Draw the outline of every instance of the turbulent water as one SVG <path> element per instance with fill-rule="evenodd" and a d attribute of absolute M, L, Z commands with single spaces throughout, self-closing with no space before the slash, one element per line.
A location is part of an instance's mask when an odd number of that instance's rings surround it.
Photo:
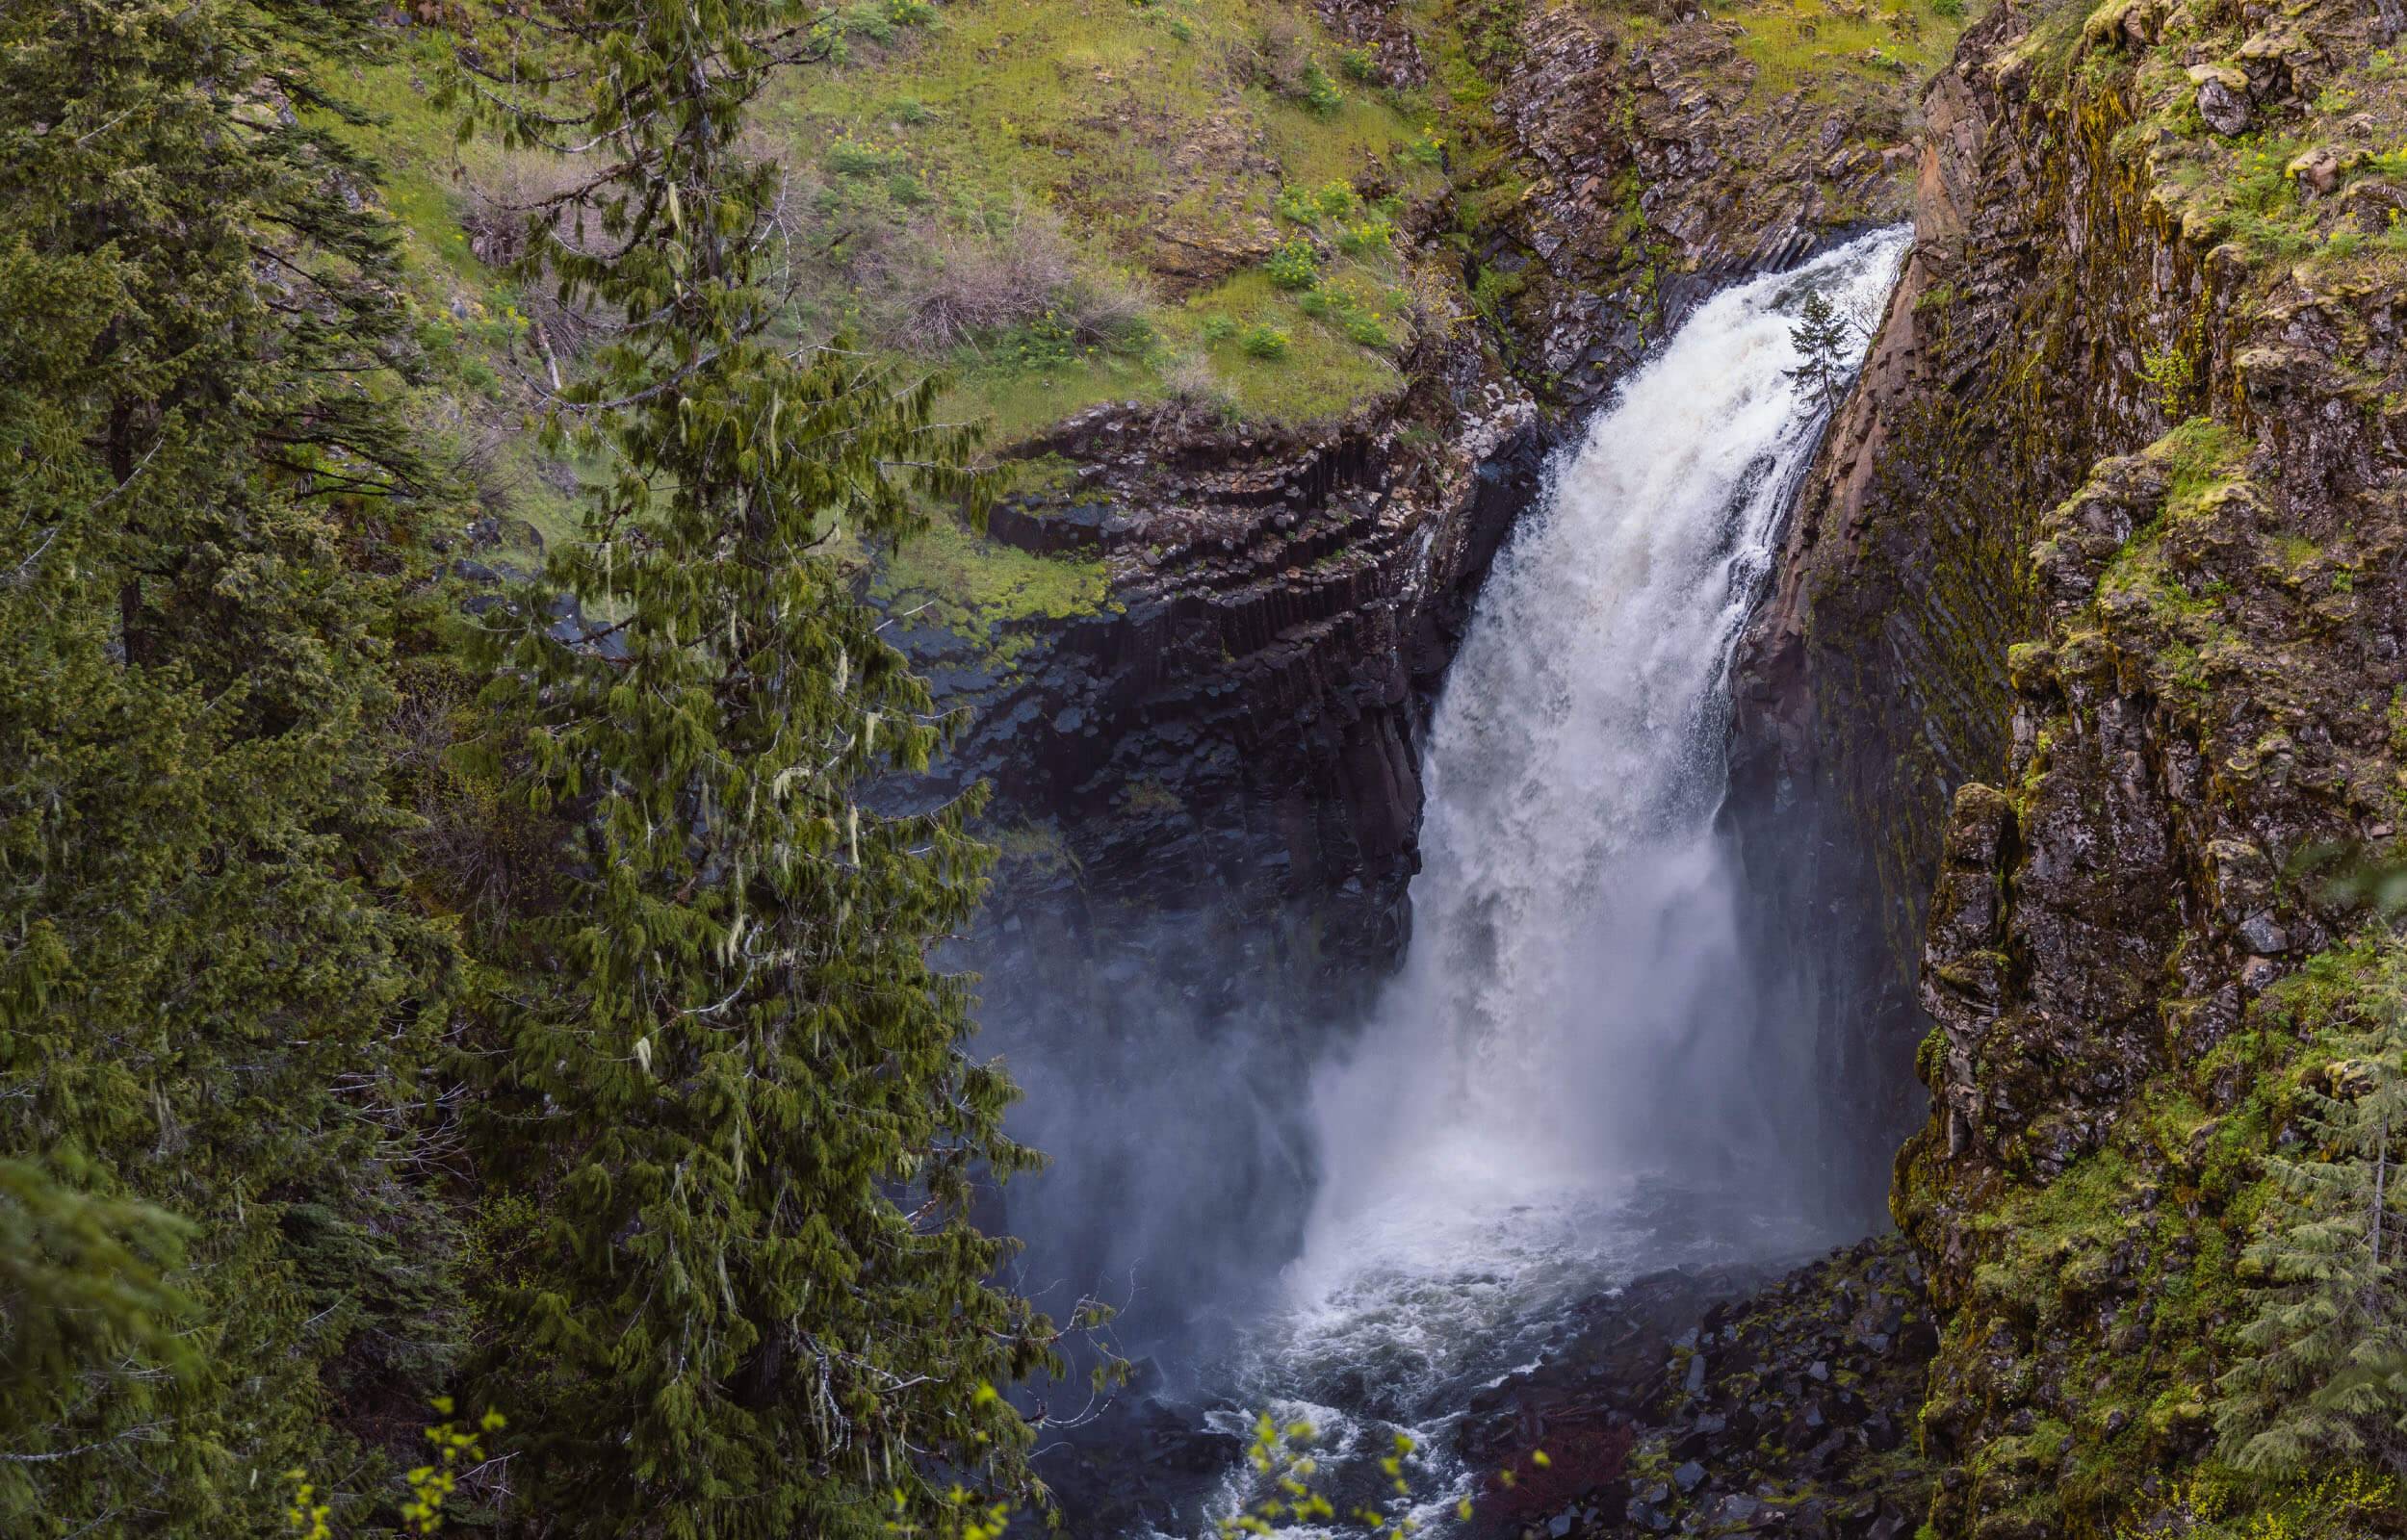
<path fill-rule="evenodd" d="M 1771 560 L 1780 514 L 1819 433 L 1825 393 L 1799 378 L 1792 328 L 1806 295 L 1821 291 L 1845 314 L 1874 315 L 1893 282 L 1905 238 L 1883 232 L 1800 269 L 1727 290 L 1698 309 L 1553 470 L 1549 492 L 1499 557 L 1436 713 L 1427 752 L 1426 866 L 1412 886 L 1413 943 L 1366 1030 L 1314 1079 L 1311 1107 L 1323 1173 L 1282 1302 L 1224 1366 L 1232 1403 L 1272 1403 L 1366 1448 L 1399 1425 L 1428 1433 L 1477 1387 L 1540 1353 L 1563 1305 L 1644 1267 L 1791 1250 L 1813 1239 L 1800 1220 L 1810 1045 L 1765 1014 L 1771 997 L 1739 945 L 1735 878 L 1713 826 L 1723 792 L 1728 657 Z M 1441 1516 L 1459 1474 L 1423 1471 L 1426 1513 Z"/>

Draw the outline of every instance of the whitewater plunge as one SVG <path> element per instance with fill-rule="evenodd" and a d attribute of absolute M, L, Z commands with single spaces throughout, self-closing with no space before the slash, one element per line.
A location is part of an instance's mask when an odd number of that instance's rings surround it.
<path fill-rule="evenodd" d="M 1498 558 L 1436 714 L 1426 755 L 1425 867 L 1413 884 L 1414 939 L 1366 1029 L 1314 1078 L 1310 1107 L 1322 1174 L 1282 1307 L 1249 1335 L 1227 1369 L 1234 1400 L 1311 1419 L 1336 1446 L 1383 1452 L 1395 1427 L 1430 1435 L 1480 1386 L 1541 1354 L 1564 1307 L 1640 1270 L 1694 1261 L 1782 1255 L 1821 1240 L 1802 1214 L 1812 1161 L 1811 1048 L 1740 945 L 1736 878 L 1713 825 L 1724 792 L 1728 662 L 1826 411 L 1825 392 L 1791 375 L 1801 363 L 1791 333 L 1807 295 L 1820 292 L 1846 316 L 1876 316 L 1906 250 L 1902 231 L 1870 235 L 1798 270 L 1730 288 L 1701 306 L 1553 469 L 1548 491 Z M 1439 1522 L 1464 1477 L 1440 1465 L 1420 1510 Z"/>

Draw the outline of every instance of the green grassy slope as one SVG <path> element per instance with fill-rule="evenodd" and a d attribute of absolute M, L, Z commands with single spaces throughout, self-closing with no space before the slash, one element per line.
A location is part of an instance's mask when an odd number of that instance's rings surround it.
<path fill-rule="evenodd" d="M 827 14 L 828 60 L 789 75 L 762 105 L 746 148 L 782 168 L 796 337 L 848 336 L 912 375 L 937 371 L 951 381 L 946 414 L 985 421 L 998 451 L 1096 402 L 1179 400 L 1257 425 L 1309 425 L 1371 409 L 1405 387 L 1404 361 L 1415 339 L 1472 325 L 1496 303 L 1465 280 L 1466 256 L 1531 185 L 1492 101 L 1522 62 L 1521 31 L 1551 9 L 1574 10 L 1626 49 L 1667 25 L 1620 0 L 1410 0 L 1396 13 L 1429 68 L 1425 83 L 1386 79 L 1377 53 L 1333 35 L 1308 6 L 1275 0 L 857 0 Z M 394 60 L 359 72 L 355 94 L 383 119 L 367 136 L 390 167 L 385 193 L 405 228 L 423 346 L 437 372 L 425 415 L 516 548 L 573 530 L 579 470 L 541 455 L 521 424 L 553 358 L 574 371 L 577 320 L 501 276 L 514 240 L 507 206 L 566 173 L 455 134 L 428 97 L 443 63 L 435 40 L 411 36 Z M 1757 91 L 1893 91 L 1942 58 L 1959 25 L 1953 0 L 1723 0 L 1714 21 L 1730 24 Z M 1639 241 L 1635 186 L 1611 190 Z"/>

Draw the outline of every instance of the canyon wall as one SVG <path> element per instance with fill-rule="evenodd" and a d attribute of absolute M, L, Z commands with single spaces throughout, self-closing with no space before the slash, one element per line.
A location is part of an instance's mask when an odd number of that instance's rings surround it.
<path fill-rule="evenodd" d="M 1756 890 L 1748 924 L 1800 979 L 1798 1026 L 1819 1044 L 1834 1185 L 1865 1204 L 1886 1192 L 1934 1308 L 1928 1396 L 1888 1408 L 1931 1482 L 1930 1532 L 1993 1540 L 2108 1534 L 2178 1500 L 2169 1479 L 2213 1452 L 2213 1410 L 2251 1305 L 2238 1259 L 2268 1196 L 2262 1157 L 2291 1138 L 2316 1032 L 2365 997 L 2372 921 L 2328 874 L 2395 845 L 2407 748 L 2401 327 L 2407 324 L 2407 118 L 2380 9 L 2318 0 L 2293 7 L 2035 0 L 1991 8 L 1893 128 L 1920 133 L 1910 157 L 1842 119 L 1825 157 L 1802 96 L 1764 103 L 1715 23 L 1695 13 L 1633 34 L 1566 9 L 1520 13 L 1496 100 L 1520 185 L 1464 252 L 1496 306 L 1415 356 L 1407 392 L 1323 431 L 1246 432 L 1164 410 L 1099 408 L 1031 445 L 1070 469 L 996 514 L 999 539 L 1099 557 L 1109 598 L 1090 615 L 1041 627 L 1008 669 L 926 645 L 979 717 L 954 761 L 1047 828 L 1010 869 L 1106 930 L 1165 902 L 1219 913 L 1222 933 L 1184 987 L 1230 990 L 1226 947 L 1286 977 L 1357 978 L 1402 944 L 1419 802 L 1417 734 L 1488 559 L 1537 488 L 1546 448 L 1714 284 L 1911 207 L 1919 244 L 1788 527 L 1774 586 L 1738 661 L 1729 824 Z M 1401 56 L 1413 42 L 1385 11 L 1340 8 L 1332 27 Z M 1685 1499 L 1658 1481 L 1650 1513 L 1686 1522 Z"/>
<path fill-rule="evenodd" d="M 2331 878 L 2337 863 L 2392 850 L 2399 818 L 2407 440 L 2398 329 L 2407 317 L 2399 91 L 2378 8 L 2316 2 L 2287 10 L 2120 0 L 2101 8 L 2005 4 L 1977 25 L 1928 93 L 1915 262 L 1793 526 L 1783 575 L 1742 674 L 1741 772 L 1816 828 L 1827 871 L 1796 881 L 1854 890 L 1879 924 L 1861 948 L 1893 961 L 1881 988 L 1821 1002 L 1830 1017 L 1858 1014 L 1871 1058 L 1831 1064 L 1834 1086 L 1898 1115 L 1914 1101 L 1886 1067 L 1917 1022 L 1904 984 L 1934 1027 L 1916 1063 L 1936 1108 L 1898 1161 L 1894 1212 L 1927 1267 L 1942 1328 L 1920 1434 L 1938 1474 L 1932 1530 L 1985 1539 L 2109 1533 L 2131 1515 L 2178 1505 L 2165 1479 L 2213 1450 L 2212 1412 L 2251 1307 L 2238 1259 L 2269 1194 L 2261 1157 L 2291 1139 L 2317 1030 L 2366 998 L 2370 919 Z"/>
<path fill-rule="evenodd" d="M 1401 944 L 1419 803 L 1417 733 L 1488 558 L 1535 490 L 1546 447 L 1714 283 L 1911 206 L 1919 245 L 1789 526 L 1773 589 L 1737 664 L 1730 825 L 1753 883 L 1756 939 L 1793 963 L 1834 1129 L 1833 1181 L 1869 1199 L 1888 1184 L 1875 1152 L 1904 1139 L 1888 1196 L 1932 1302 L 1936 1352 L 1920 1406 L 1894 1406 L 1932 1481 L 1931 1533 L 1997 1540 L 2108 1533 L 2178 1502 L 2170 1479 L 2213 1452 L 2213 1410 L 2251 1305 L 2238 1260 L 2268 1197 L 2262 1157 L 2296 1135 L 2296 1089 L 2321 1067 L 2314 1038 L 2367 996 L 2373 921 L 2329 874 L 2394 849 L 2402 819 L 2407 430 L 2400 328 L 2407 325 L 2407 116 L 2380 6 L 2034 2 L 1991 8 L 1921 94 L 1912 167 L 1842 123 L 1830 155 L 1758 156 L 1763 143 L 1818 144 L 1802 97 L 1773 102 L 1716 72 L 1728 38 L 1695 13 L 1633 35 L 1563 9 L 1521 14 L 1497 99 L 1522 184 L 1466 251 L 1499 304 L 1415 360 L 1409 392 L 1327 431 L 1251 434 L 1155 410 L 1091 411 L 1044 439 L 1071 477 L 998 513 L 1001 539 L 1100 555 L 1110 598 L 1095 614 L 1048 628 L 1010 670 L 961 663 L 956 678 L 982 714 L 956 761 L 1052 831 L 1017 877 L 1122 913 L 1182 892 L 1237 919 L 1249 961 L 1352 978 Z M 1411 44 L 1385 11 L 1340 9 L 1331 25 L 1389 54 Z"/>

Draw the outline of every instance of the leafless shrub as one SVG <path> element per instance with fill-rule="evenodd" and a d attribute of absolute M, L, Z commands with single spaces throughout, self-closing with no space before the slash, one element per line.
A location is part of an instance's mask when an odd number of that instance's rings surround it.
<path fill-rule="evenodd" d="M 1265 13 L 1258 22 L 1254 38 L 1255 64 L 1269 88 L 1282 96 L 1296 98 L 1306 94 L 1305 69 L 1312 61 L 1312 41 L 1300 18 L 1282 8 Z"/>
<path fill-rule="evenodd" d="M 1235 415 L 1235 398 L 1227 382 L 1222 379 L 1204 355 L 1198 351 L 1178 355 L 1163 369 L 1161 376 L 1166 396 L 1178 405 L 1214 417 L 1226 418 Z"/>
<path fill-rule="evenodd" d="M 1022 209 L 996 228 L 931 230 L 891 255 L 887 339 L 898 346 L 943 350 L 972 343 L 979 337 L 1050 318 L 1085 346 L 1126 347 L 1148 334 L 1149 296 L 1131 279 L 1098 274 L 1086 267 L 1056 218 L 1047 212 Z"/>
<path fill-rule="evenodd" d="M 1068 243 L 1048 238 L 1044 224 L 1025 224 L 1026 240 L 998 239 L 982 233 L 946 232 L 921 244 L 899 274 L 894 297 L 900 324 L 899 342 L 916 338 L 943 348 L 957 346 L 981 333 L 1023 323 L 1042 315 L 1077 275 Z"/>
<path fill-rule="evenodd" d="M 1450 336 L 1465 318 L 1456 301 L 1457 292 L 1439 272 L 1429 267 L 1416 265 L 1408 267 L 1402 276 L 1403 302 L 1397 317 L 1411 337 L 1417 339 Z"/>
<path fill-rule="evenodd" d="M 578 226 L 588 213 L 572 195 L 595 169 L 562 156 L 517 150 L 504 154 L 495 164 L 467 175 L 461 222 L 474 255 L 488 266 L 500 269 L 525 257 L 532 232 L 546 223 L 568 240 L 580 237 Z"/>
<path fill-rule="evenodd" d="M 600 166 L 560 156 L 513 151 L 467 178 L 461 222 L 474 255 L 488 266 L 502 269 L 525 260 L 534 236 L 547 227 L 560 243 L 580 251 L 600 241 L 598 194 L 583 192 Z M 522 293 L 539 363 L 556 381 L 562 360 L 579 354 L 603 324 L 598 316 L 581 303 L 563 301 L 547 275 L 535 275 L 523 285 Z"/>
<path fill-rule="evenodd" d="M 470 489 L 478 505 L 490 515 L 506 513 L 515 503 L 514 476 L 507 470 L 505 454 L 511 435 L 501 423 L 485 421 L 464 424 L 465 434 L 448 467 L 452 480 Z"/>
<path fill-rule="evenodd" d="M 1114 349 L 1135 346 L 1151 335 L 1152 294 L 1139 278 L 1126 274 L 1100 275 L 1092 272 L 1080 275 L 1067 295 L 1067 318 L 1080 342 Z"/>

